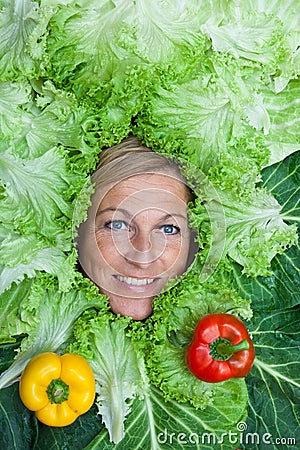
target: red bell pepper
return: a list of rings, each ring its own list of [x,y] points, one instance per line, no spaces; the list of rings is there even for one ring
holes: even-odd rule
[[[195,329],[193,338],[186,351],[186,364],[190,371],[198,378],[203,381],[212,383],[219,382],[232,378],[245,377],[250,371],[254,361],[255,353],[254,346],[246,328],[243,322],[238,318],[230,314],[209,314],[201,319],[198,323]]]

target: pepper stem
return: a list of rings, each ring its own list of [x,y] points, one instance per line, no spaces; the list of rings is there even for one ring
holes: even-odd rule
[[[213,359],[226,361],[227,360],[235,353],[242,350],[248,350],[249,348],[249,344],[247,340],[245,339],[238,343],[239,344],[234,345],[228,340],[221,337],[219,337],[210,344],[210,355],[211,355]]]
[[[69,396],[69,391],[70,393],[69,387],[66,383],[59,378],[55,379],[53,379],[48,386],[46,391],[49,399],[50,403],[59,404],[67,400]]]

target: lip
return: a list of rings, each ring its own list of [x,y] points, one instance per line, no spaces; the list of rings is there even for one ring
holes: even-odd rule
[[[129,277],[122,275],[117,274],[119,275],[113,275],[114,279],[115,279],[119,286],[121,286],[127,290],[137,292],[143,292],[152,291],[153,289],[156,285],[159,279],[160,278],[154,277]]]

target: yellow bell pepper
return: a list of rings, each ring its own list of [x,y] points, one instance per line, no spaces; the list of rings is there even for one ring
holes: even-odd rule
[[[36,417],[43,423],[50,426],[61,427],[69,425],[75,421],[79,415],[83,414],[88,411],[94,402],[95,394],[95,379],[91,368],[87,361],[81,356],[77,354],[64,354],[63,356],[50,352],[46,352],[38,355],[31,359],[24,370],[21,377],[19,387],[20,398],[25,406],[30,410],[35,411]]]

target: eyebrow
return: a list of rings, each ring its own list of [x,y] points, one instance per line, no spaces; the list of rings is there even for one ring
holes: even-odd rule
[[[109,212],[117,212],[117,211],[122,213],[127,216],[130,216],[130,213],[126,210],[122,208],[116,208],[108,207],[100,211],[99,208],[96,215],[96,217],[104,213]]]
[[[97,217],[102,214],[108,212],[120,212],[127,216],[127,217],[131,217],[131,216],[130,212],[122,208],[114,208],[108,207],[104,209],[99,211],[98,209],[96,216]],[[185,220],[188,219],[186,218],[188,217],[178,213],[173,213],[171,214],[167,213],[159,219],[159,220],[163,221],[174,217],[179,217]]]
[[[179,217],[185,220],[188,219],[186,218],[188,217],[178,213],[173,213],[171,214],[167,214],[160,218],[162,219],[159,220],[166,220],[170,218],[177,217]]]

